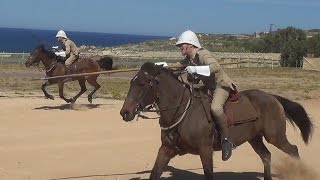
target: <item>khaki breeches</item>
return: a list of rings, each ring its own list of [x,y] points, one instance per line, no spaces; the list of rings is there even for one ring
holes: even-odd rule
[[[78,57],[73,54],[71,54],[69,58],[66,59],[65,64],[66,66],[70,66],[77,58]]]
[[[215,119],[217,123],[221,129],[221,132],[224,137],[229,136],[229,134],[227,124],[227,119],[225,114],[223,108],[229,96],[229,89],[227,88],[216,87],[213,94],[213,100],[211,104],[211,110]]]

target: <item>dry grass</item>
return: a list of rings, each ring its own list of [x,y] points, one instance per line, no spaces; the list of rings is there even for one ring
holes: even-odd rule
[[[304,71],[300,69],[292,68],[274,68],[273,70],[270,68],[244,68],[240,69],[226,69],[226,71],[233,80],[237,83],[239,90],[254,89],[259,89],[267,92],[276,94],[297,100],[302,99],[319,98],[320,94],[316,92],[320,89],[319,81],[320,83],[320,72],[312,71]]]
[[[320,72],[312,71],[304,71],[300,69],[290,68],[276,68],[272,70],[271,68],[241,68],[239,69],[226,69],[226,71],[232,79],[236,82],[239,90],[254,89],[259,89],[271,93],[277,94],[295,100],[300,100],[320,97],[318,90],[320,90]],[[42,93],[40,88],[43,81],[30,81],[31,78],[14,76],[9,77],[2,74],[13,72],[38,72],[38,69],[34,68],[26,68],[18,64],[12,64],[8,63],[0,66],[0,86],[2,92],[10,92],[16,94],[23,94],[25,95],[37,93],[36,94]],[[98,96],[105,98],[123,99],[128,91],[129,85],[129,79],[122,78],[114,78],[108,77],[100,78],[98,80],[102,87],[98,92]],[[65,89],[66,95],[73,95],[80,90],[79,86],[77,82],[66,83],[66,87]],[[47,90],[56,96],[58,93],[57,85],[54,85],[47,88]]]

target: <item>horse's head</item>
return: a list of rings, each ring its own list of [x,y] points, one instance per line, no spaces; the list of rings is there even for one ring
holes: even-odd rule
[[[131,79],[129,91],[125,100],[122,108],[120,112],[121,116],[122,116],[124,121],[129,121],[133,120],[138,111],[144,110],[143,109],[147,106],[152,104],[157,100],[158,84],[158,76],[161,72],[162,66],[158,66],[153,63],[148,62],[144,64],[143,64],[140,70],[132,80]]]
[[[31,67],[30,66],[39,64],[41,60],[47,59],[45,58],[48,56],[53,57],[55,56],[54,52],[48,51],[50,50],[45,49],[44,45],[40,45],[38,46],[34,49],[31,52],[29,57],[25,63],[26,68],[27,67]]]

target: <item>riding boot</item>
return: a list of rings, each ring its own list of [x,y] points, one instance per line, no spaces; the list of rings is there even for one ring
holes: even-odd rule
[[[71,74],[71,70],[69,69],[71,69],[69,65],[68,67],[66,64],[66,75],[67,75]],[[66,77],[68,78],[64,79],[64,82],[67,82],[72,80],[72,78],[70,77]]]
[[[221,134],[221,138],[222,156],[222,160],[225,161],[229,159],[231,157],[232,153],[233,144],[230,139],[229,132],[229,128],[228,130],[226,117],[225,115],[222,117],[218,118],[219,120],[217,121],[219,124]]]
[[[222,160],[225,161],[226,161],[231,157],[232,153],[232,149],[233,145],[230,140],[230,139],[226,137],[222,137],[221,143],[222,147]]]
[[[71,70],[70,66],[67,66],[66,64],[66,75],[67,75],[71,74]]]

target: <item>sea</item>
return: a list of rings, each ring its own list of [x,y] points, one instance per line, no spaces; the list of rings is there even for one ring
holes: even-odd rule
[[[51,47],[60,45],[55,36],[58,30],[45,30],[33,29],[11,28],[6,28],[0,27],[0,52],[7,52],[14,53],[29,52],[33,49],[39,44],[43,44],[47,45]],[[128,44],[135,44],[143,42],[149,40],[156,40],[169,39],[169,37],[165,36],[136,35],[132,34],[118,34],[106,33],[90,32],[86,32],[66,31],[67,36],[71,39],[76,43],[78,47],[82,45],[100,47],[110,47],[123,45]]]

